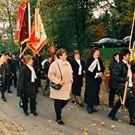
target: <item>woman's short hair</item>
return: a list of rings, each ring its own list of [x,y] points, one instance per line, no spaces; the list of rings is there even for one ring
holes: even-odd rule
[[[126,56],[128,53],[130,56],[130,51],[127,49],[122,49],[120,53],[120,60],[122,60],[124,56]]]
[[[115,58],[118,54],[119,56],[119,52],[117,52],[113,54],[113,58]]]
[[[24,56],[23,57],[23,62],[26,64],[32,59],[34,58],[30,55],[26,55]]]
[[[91,49],[91,53],[92,57],[93,55],[96,51],[100,51],[101,50],[97,47],[95,47]]]
[[[59,60],[60,56],[62,56],[63,53],[66,53],[66,50],[64,49],[59,49],[56,53],[57,58],[58,58]]]
[[[75,55],[76,54],[80,54],[80,51],[78,50],[74,50],[73,54]]]

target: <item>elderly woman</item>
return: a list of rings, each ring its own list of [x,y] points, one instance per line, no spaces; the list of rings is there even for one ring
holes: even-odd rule
[[[22,107],[25,115],[27,116],[29,115],[28,110],[28,103],[30,99],[30,110],[33,115],[37,116],[39,114],[36,111],[36,94],[35,81],[37,77],[32,65],[33,65],[33,59],[31,55],[25,55],[23,59],[24,63],[25,63],[20,72],[17,91],[18,96],[20,96],[22,101]]]
[[[87,102],[87,107],[88,113],[92,113],[91,114],[97,111],[94,107],[95,105],[99,105],[99,95],[100,85],[102,81],[102,76],[105,69],[103,65],[103,63],[101,59],[99,58],[100,56],[100,52],[99,48],[93,48],[91,52],[91,57],[89,58],[88,59],[86,63],[86,83],[85,100],[86,104]]]
[[[67,60],[65,59],[67,58],[66,51],[65,49],[59,49],[56,54],[58,59],[52,63],[49,69],[48,76],[49,80],[57,85],[59,85],[62,87],[58,90],[57,90],[53,87],[52,87],[50,83],[50,98],[54,99],[54,106],[56,114],[56,122],[61,125],[64,125],[64,121],[63,123],[61,116],[62,110],[66,105],[68,102],[70,98],[70,94],[73,80],[72,75],[72,70],[71,66]]]

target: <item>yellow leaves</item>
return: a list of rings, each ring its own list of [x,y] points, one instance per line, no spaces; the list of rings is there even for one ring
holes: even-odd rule
[[[109,126],[112,128],[116,128],[116,126],[114,125]]]
[[[95,25],[95,29],[94,30],[96,34],[99,39],[103,38],[107,36],[107,28],[104,24],[100,23],[98,23]]]
[[[95,124],[92,124],[92,126],[96,126],[98,124],[93,123]]]
[[[105,123],[103,122],[99,123],[102,125],[105,125]]]
[[[80,135],[76,132],[75,132],[71,135]]]
[[[39,126],[35,125],[32,125],[31,128],[33,129],[35,129]]]
[[[48,123],[51,124],[54,122],[52,120],[48,120]]]
[[[80,129],[82,130],[80,131],[84,132],[88,132],[88,128],[85,127]]]
[[[60,133],[57,135],[64,135],[64,133]]]
[[[88,135],[88,128],[86,127],[82,128],[80,128],[81,131],[83,135]],[[77,133],[76,135],[78,135]]]

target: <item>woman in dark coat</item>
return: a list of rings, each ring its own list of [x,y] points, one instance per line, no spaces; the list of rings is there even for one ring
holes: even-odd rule
[[[74,58],[71,62],[71,64],[73,72],[73,80],[72,89],[72,93],[74,97],[72,101],[74,104],[74,102],[80,105],[80,106],[84,106],[83,105],[80,98],[81,96],[81,89],[83,85],[83,79],[85,72],[85,61],[81,60],[80,57],[80,52],[77,50],[75,50],[74,53]]]
[[[4,102],[6,102],[5,92],[6,90],[5,81],[6,73],[6,69],[5,65],[6,59],[4,55],[2,57],[1,55],[0,62],[0,85],[1,97]]]
[[[98,105],[100,104],[99,101],[99,95],[100,85],[102,81],[102,76],[105,69],[103,65],[103,63],[101,59],[99,58],[100,54],[100,52],[99,48],[93,48],[91,52],[92,57],[91,55],[90,59],[89,57],[86,63],[86,86],[85,97],[85,101],[87,105],[88,114],[89,113],[97,112],[96,111],[96,109],[94,109],[94,105]]]
[[[17,94],[21,97],[22,103],[23,104],[22,107],[25,115],[29,115],[28,110],[28,102],[30,98],[30,110],[32,114],[36,116],[38,115],[36,111],[36,94],[35,81],[37,77],[36,78],[36,74],[32,66],[33,64],[32,56],[28,55],[27,55],[25,56],[24,57],[24,63],[25,63],[20,72],[18,83]]]

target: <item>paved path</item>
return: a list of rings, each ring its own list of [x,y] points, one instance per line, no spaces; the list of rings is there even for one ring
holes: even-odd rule
[[[135,135],[135,127],[128,125],[128,114],[123,109],[122,112],[118,112],[118,116],[121,120],[117,122],[112,121],[107,118],[107,115],[110,110],[107,106],[103,105],[101,105],[98,109],[98,113],[92,115],[87,113],[85,109],[70,103],[68,105],[64,110],[63,112],[64,114],[63,119],[66,125],[64,126],[60,126],[55,123],[55,115],[53,107],[53,101],[47,97],[43,97],[41,92],[38,93],[37,102],[38,102],[37,107],[37,111],[39,112],[39,116],[37,117],[31,116],[27,117],[23,115],[22,110],[18,107],[18,103],[19,99],[16,95],[16,91],[14,90],[13,94],[6,94],[7,99],[7,103],[2,103],[4,102],[0,101],[0,135]]]

